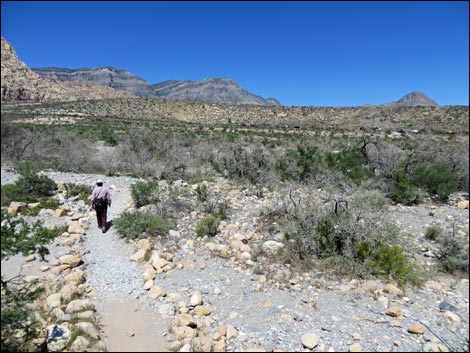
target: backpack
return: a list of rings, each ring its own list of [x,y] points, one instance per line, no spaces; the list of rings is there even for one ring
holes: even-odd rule
[[[107,205],[106,199],[102,198],[97,198],[93,200],[93,203],[95,207],[103,207]]]

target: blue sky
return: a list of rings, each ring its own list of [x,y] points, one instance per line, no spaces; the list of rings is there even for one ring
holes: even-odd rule
[[[365,104],[379,104],[396,100],[413,91],[421,91],[441,105],[469,105],[469,5],[467,1],[366,2],[314,1],[207,1],[170,2],[124,1],[43,1],[1,1],[1,35],[11,43],[20,59],[30,67],[63,67],[72,68],[110,66],[124,69],[152,83],[170,80],[199,80],[211,77],[229,77],[250,91],[265,98],[274,97],[284,105],[309,106],[355,106]]]

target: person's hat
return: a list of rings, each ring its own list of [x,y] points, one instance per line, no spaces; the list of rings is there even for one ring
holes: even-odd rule
[[[103,182],[103,180],[102,179],[98,179],[96,182],[96,184],[102,184]]]

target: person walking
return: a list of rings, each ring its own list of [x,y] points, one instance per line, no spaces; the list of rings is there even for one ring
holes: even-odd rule
[[[98,179],[92,193],[90,197],[91,201],[91,206],[96,212],[97,221],[98,225],[98,228],[102,230],[102,233],[105,233],[107,229],[107,211],[108,207],[111,207],[111,196],[109,190],[103,186],[103,180]]]

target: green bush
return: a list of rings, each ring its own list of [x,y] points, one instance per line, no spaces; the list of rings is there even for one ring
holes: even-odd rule
[[[216,216],[212,215],[210,215],[201,219],[198,223],[196,227],[196,234],[199,236],[209,235],[210,236],[215,236],[217,233],[217,229],[220,222],[220,218]]]
[[[332,168],[337,169],[343,172],[349,179],[358,184],[362,180],[372,177],[374,175],[369,169],[365,167],[366,160],[358,148],[350,148],[343,150],[339,153],[331,153],[327,154],[325,158],[328,166]]]
[[[375,251],[370,254],[368,263],[367,264],[371,269],[373,274],[380,275],[387,275],[394,279],[400,284],[408,282],[416,284],[419,282],[419,272],[416,266],[412,264],[404,253],[402,247],[397,245],[389,246],[381,245]]]
[[[320,219],[316,226],[315,235],[315,241],[317,245],[317,255],[321,257],[324,256],[331,256],[337,252],[336,241],[337,243],[333,221],[330,218],[327,217]]]
[[[92,188],[90,186],[83,184],[67,183],[63,185],[66,189],[66,197],[68,198],[76,196],[79,196],[79,199],[84,201],[87,205],[90,201],[91,200],[89,198],[92,192]]]
[[[56,237],[61,234],[66,230],[66,226],[60,227],[55,227],[51,229],[44,227],[42,222],[38,221],[31,225],[30,225],[22,218],[13,217],[8,214],[6,210],[2,209],[1,212],[1,259],[20,253],[25,256],[34,253],[38,253],[43,261],[45,256],[50,253],[45,245],[51,242]]]
[[[137,182],[131,185],[131,191],[132,197],[136,207],[141,207],[146,205],[155,204],[158,199],[158,183],[150,181],[148,182]]]
[[[442,237],[443,233],[443,232],[442,228],[436,225],[437,226],[431,226],[427,228],[425,234],[425,238],[429,240],[437,240]]]
[[[469,256],[468,241],[467,244],[462,240],[455,237],[456,236],[442,236],[440,239],[440,260],[445,270],[450,273],[453,273],[457,271],[469,272]]]
[[[441,200],[445,201],[452,192],[455,191],[459,183],[459,179],[455,172],[445,165],[443,164],[431,164],[433,165],[418,164],[415,169],[414,174],[414,182],[418,185],[427,189],[432,194],[437,194]]]
[[[406,205],[416,204],[418,200],[419,195],[419,191],[410,181],[406,172],[402,170],[393,174],[393,178],[395,182],[394,189],[391,191],[390,196],[393,201]]]
[[[201,184],[196,187],[195,191],[200,202],[204,202],[207,201],[209,196],[208,187],[206,184]]]
[[[166,235],[169,230],[173,227],[173,224],[168,220],[153,214],[147,211],[144,212],[136,210],[137,211],[124,211],[119,217],[114,220],[113,224],[117,232],[121,237],[132,238],[137,238],[145,235],[149,236],[160,235]]]
[[[55,182],[46,176],[41,176],[34,174],[28,174],[21,177],[13,184],[2,186],[2,192],[1,196],[2,205],[8,205],[11,201],[30,202],[37,202],[41,197],[50,196],[55,193],[56,186]]]

